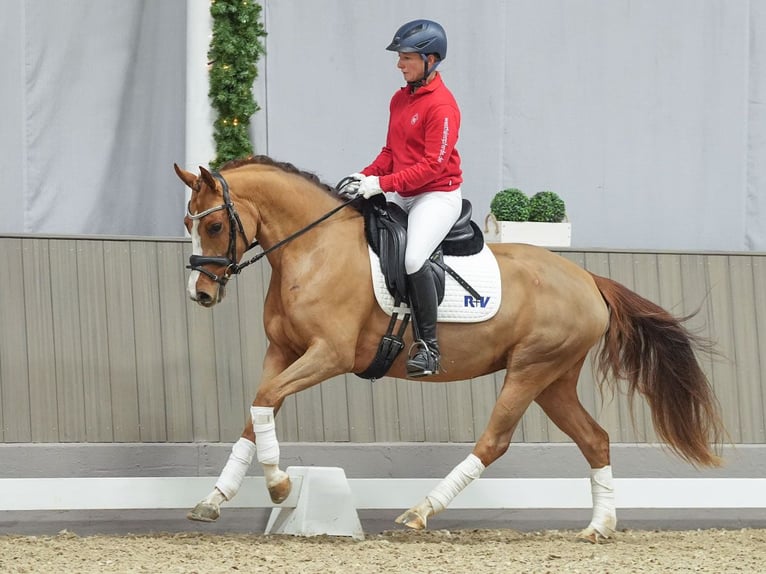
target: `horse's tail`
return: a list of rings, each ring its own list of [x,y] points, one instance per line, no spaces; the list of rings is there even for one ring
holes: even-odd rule
[[[647,300],[613,280],[593,275],[595,282],[610,310],[610,320],[597,359],[598,371],[603,382],[622,378],[629,383],[628,395],[631,406],[636,390],[645,397],[651,409],[653,424],[658,435],[679,456],[694,465],[720,466],[721,461],[718,455],[725,431],[719,412],[718,404],[710,384],[695,355],[695,350],[708,350],[712,346],[706,341],[691,333],[682,323],[692,316],[678,319],[659,306]]]

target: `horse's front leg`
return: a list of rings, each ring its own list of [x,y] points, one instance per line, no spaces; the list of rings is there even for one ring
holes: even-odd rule
[[[223,502],[230,500],[238,493],[239,489],[256,453],[256,437],[254,431],[251,408],[251,413],[240,438],[233,446],[229,457],[212,491],[187,514],[187,519],[206,522],[213,522],[219,518]],[[263,375],[265,381],[285,370],[290,361],[294,359],[288,357],[275,345],[268,346],[263,366]]]
[[[232,499],[238,492],[255,454],[260,452],[259,461],[263,464],[265,481],[272,500],[276,505],[283,502],[290,493],[291,486],[289,476],[279,469],[279,446],[276,440],[274,419],[275,409],[271,407],[259,407],[251,406],[251,419],[247,424],[240,439],[233,445],[230,455],[212,491],[187,514],[188,519],[205,522],[213,522],[220,517],[221,504]],[[265,445],[260,450],[256,444]]]
[[[353,357],[340,357],[334,351],[335,347],[326,343],[322,339],[313,343],[305,353],[278,375],[260,386],[251,409],[252,420],[255,436],[255,443],[257,458],[262,465],[267,487],[272,501],[276,504],[283,502],[289,495],[291,490],[291,483],[289,475],[279,468],[280,449],[276,435],[274,417],[278,408],[287,396],[311,387],[329,378],[349,371],[353,363]]]
[[[241,437],[233,447],[229,458],[212,492],[187,515],[189,519],[210,522],[219,519],[221,503],[232,499],[238,491],[255,455],[262,465],[267,487],[274,504],[282,503],[289,495],[291,488],[290,476],[279,468],[279,445],[276,435],[274,418],[285,397],[349,370],[351,366],[346,364],[322,342],[318,340],[302,356],[290,364],[290,358],[273,344],[269,346],[264,364],[264,377],[251,409],[251,418],[246,425]]]

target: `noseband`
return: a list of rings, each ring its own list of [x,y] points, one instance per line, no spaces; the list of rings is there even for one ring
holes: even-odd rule
[[[189,259],[189,264],[185,267],[194,271],[198,271],[224,287],[232,275],[238,274],[246,267],[256,262],[271,252],[275,250],[311,229],[354,201],[356,197],[351,197],[310,224],[285,238],[243,263],[238,263],[236,257],[236,236],[238,231],[244,241],[247,251],[258,245],[258,241],[248,242],[241,220],[231,199],[227,182],[220,173],[213,171],[212,176],[222,184],[223,204],[193,215],[190,211],[190,200],[187,206],[187,216],[193,220],[199,220],[212,213],[226,209],[229,221],[229,243],[226,257],[220,256],[213,257],[192,254]],[[219,276],[204,268],[205,265],[215,265],[224,267],[224,273]],[[341,183],[335,189],[342,188]]]
[[[187,216],[193,220],[199,220],[212,213],[223,210],[227,211],[229,222],[229,242],[226,256],[206,256],[191,254],[187,269],[198,271],[224,287],[232,274],[238,274],[243,266],[238,265],[236,254],[236,237],[238,231],[246,246],[245,252],[258,245],[258,241],[248,242],[243,225],[234,205],[231,201],[228,184],[221,174],[217,172],[212,172],[213,177],[221,183],[223,199],[223,204],[193,215],[190,211],[190,201],[187,207]],[[205,265],[215,265],[224,267],[223,273],[219,276],[204,268]]]

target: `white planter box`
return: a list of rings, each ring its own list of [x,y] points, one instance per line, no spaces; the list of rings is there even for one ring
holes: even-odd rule
[[[571,222],[556,223],[534,222],[519,222],[497,221],[490,213],[485,220],[484,234],[486,243],[524,243],[547,247],[566,247],[571,246]]]

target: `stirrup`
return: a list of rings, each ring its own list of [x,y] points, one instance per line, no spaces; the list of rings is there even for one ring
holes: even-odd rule
[[[440,355],[438,350],[429,348],[425,341],[421,339],[414,342],[411,346],[408,353],[409,357],[407,363],[407,373],[409,377],[416,378],[438,374],[440,367]]]

